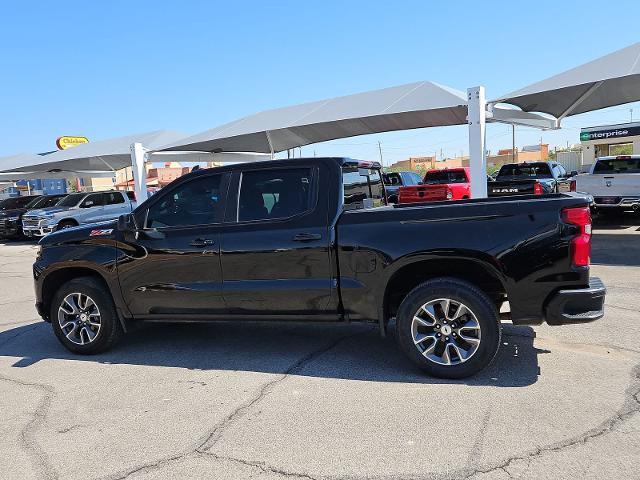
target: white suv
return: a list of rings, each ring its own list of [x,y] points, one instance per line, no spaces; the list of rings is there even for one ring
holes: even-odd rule
[[[53,207],[28,211],[22,218],[22,225],[25,236],[43,236],[54,231],[85,224],[113,220],[126,213],[130,213],[135,207],[135,198],[132,192],[110,191],[83,193],[74,193],[69,195]]]

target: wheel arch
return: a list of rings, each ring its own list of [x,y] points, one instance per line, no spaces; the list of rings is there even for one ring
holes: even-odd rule
[[[401,302],[413,288],[427,280],[440,277],[446,277],[462,280],[473,284],[490,297],[497,304],[506,294],[505,279],[501,272],[487,260],[468,256],[442,257],[424,256],[406,261],[390,272],[381,298],[380,313],[381,328],[384,328],[384,323],[394,316]]]
[[[59,225],[64,222],[69,222],[74,224],[74,226],[78,226],[80,225],[78,221],[75,218],[71,217],[66,217],[59,220],[56,225],[60,226]]]
[[[116,304],[116,311],[122,327],[126,332],[126,324],[117,306],[116,300],[113,293],[110,288],[106,279],[103,274],[96,270],[85,266],[78,266],[76,267],[66,267],[55,270],[50,273],[43,279],[42,286],[42,311],[49,317],[52,299],[61,286],[69,281],[79,278],[86,277],[90,277],[95,279],[100,282]],[[48,318],[49,322],[52,319]]]

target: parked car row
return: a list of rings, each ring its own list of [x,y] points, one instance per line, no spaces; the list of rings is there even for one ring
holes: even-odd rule
[[[86,224],[112,220],[118,218],[121,214],[131,212],[135,207],[135,200],[132,192],[110,191],[102,192],[76,193],[61,195],[24,196],[11,198],[0,201],[0,237],[17,238],[22,236],[33,237],[41,237],[55,231]]]

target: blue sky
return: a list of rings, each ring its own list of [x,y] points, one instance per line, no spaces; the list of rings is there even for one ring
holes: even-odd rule
[[[212,1],[6,2],[0,20],[0,55],[3,65],[0,76],[0,155],[52,150],[59,135],[83,135],[95,140],[161,128],[194,133],[261,110],[421,80],[431,80],[462,90],[481,83],[490,99],[638,41],[640,2],[538,1],[525,2],[405,1],[274,1]],[[381,141],[385,163],[414,155],[441,153],[449,157],[468,150],[465,126],[408,131],[338,140],[303,148],[303,155],[342,155],[378,159],[377,141]],[[550,142],[552,146],[578,142],[579,127],[630,120],[629,105],[566,119],[566,129],[552,133],[518,128],[517,145]],[[487,132],[488,148],[494,151],[511,143],[510,126],[490,125]],[[633,104],[635,119],[640,120],[640,104]]]

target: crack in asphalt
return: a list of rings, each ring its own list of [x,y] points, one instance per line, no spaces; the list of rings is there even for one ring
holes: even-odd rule
[[[469,480],[477,475],[490,473],[497,470],[503,470],[511,477],[507,469],[514,463],[520,461],[527,461],[528,466],[531,461],[548,453],[558,452],[579,445],[584,445],[589,441],[608,434],[612,432],[614,428],[640,412],[640,363],[633,368],[631,383],[625,391],[625,400],[624,404],[618,412],[603,422],[598,426],[570,439],[558,442],[545,446],[537,448],[524,454],[517,455],[507,458],[500,463],[496,465],[485,468],[474,468],[473,471],[463,474],[462,479]]]
[[[45,422],[52,400],[56,393],[53,387],[45,384],[28,382],[7,377],[0,375],[0,381],[5,381],[17,385],[37,388],[43,392],[43,397],[32,415],[31,419],[23,428],[20,433],[20,442],[23,448],[31,459],[33,464],[40,473],[42,478],[50,480],[58,479],[58,475],[50,462],[46,453],[42,447],[38,444],[35,438],[35,433]]]
[[[288,471],[277,467],[271,466],[263,462],[246,460],[233,457],[223,456],[208,452],[200,452],[203,454],[214,458],[217,460],[225,460],[257,468],[264,473],[271,473],[280,475],[289,478],[297,478],[311,480],[318,480],[318,477],[313,477],[307,474]]]
[[[276,378],[262,385],[251,400],[238,406],[211,430],[199,440],[195,447],[188,451],[141,465],[124,473],[111,475],[103,478],[105,480],[124,480],[137,473],[151,471],[162,466],[190,457],[198,457],[205,455],[215,458],[239,462],[259,468],[266,472],[279,473],[286,476],[316,480],[312,477],[301,473],[289,472],[257,462],[248,461],[231,457],[223,457],[209,451],[221,437],[225,430],[239,419],[253,406],[263,399],[280,383],[303,368],[308,364],[344,341],[358,335],[369,333],[374,329],[365,329],[339,338],[321,348],[308,353],[299,359]]]

